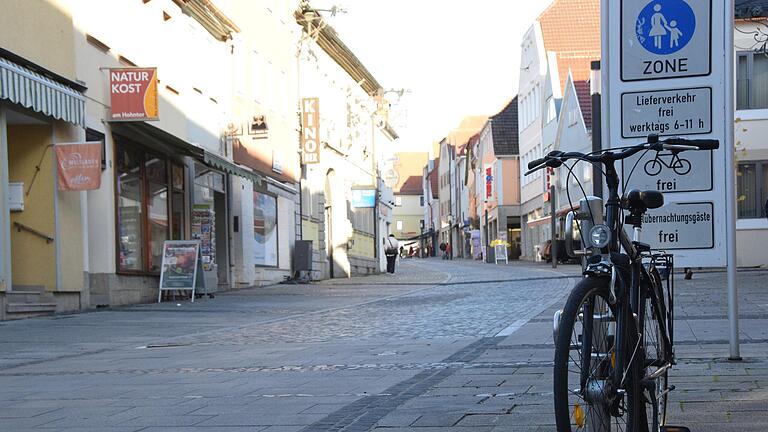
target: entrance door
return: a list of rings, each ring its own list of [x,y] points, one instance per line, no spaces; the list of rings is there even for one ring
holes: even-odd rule
[[[7,128],[8,179],[10,186],[23,201],[23,205],[12,209],[7,220],[9,225],[11,253],[11,289],[16,291],[37,292],[54,291],[57,287],[56,242],[55,203],[56,195],[53,150],[51,146],[52,126],[44,121],[10,110],[6,110]]]
[[[226,193],[214,192],[214,209],[217,216],[215,220],[216,244],[216,258],[217,266],[218,286],[225,290],[229,287],[229,259],[228,234],[229,232],[227,224],[228,216],[227,217]]]

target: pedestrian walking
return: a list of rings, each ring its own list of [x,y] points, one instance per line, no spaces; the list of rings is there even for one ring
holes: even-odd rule
[[[450,243],[447,243],[446,246],[446,257],[448,260],[452,260],[453,259],[452,254],[452,248]]]
[[[394,275],[397,257],[399,249],[399,243],[395,237],[394,234],[390,234],[385,240],[385,254],[387,262],[387,272]]]
[[[441,252],[441,257],[443,260],[447,259],[446,248],[447,248],[446,243],[440,243],[439,248]]]

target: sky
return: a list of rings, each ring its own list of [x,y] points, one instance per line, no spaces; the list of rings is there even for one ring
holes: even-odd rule
[[[467,115],[493,115],[515,96],[518,86],[521,39],[536,18],[552,1],[544,0],[313,0],[311,4],[318,9],[340,6],[347,11],[332,17],[324,11],[328,22],[335,28],[341,37],[385,89],[405,89],[409,91],[393,109],[405,114],[405,125],[397,128],[400,137],[396,151],[428,150],[434,141],[439,141]],[[392,93],[387,95],[393,103],[398,97]]]

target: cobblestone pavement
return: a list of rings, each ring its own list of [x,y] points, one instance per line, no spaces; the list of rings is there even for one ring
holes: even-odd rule
[[[552,316],[576,280],[578,269],[567,267],[552,271],[546,266],[516,263],[501,267],[467,261],[407,260],[396,275],[329,281],[314,285],[286,285],[228,293],[196,303],[168,303],[49,318],[0,323],[0,431],[361,431],[396,432],[406,430],[429,432],[468,431],[554,431],[551,400]],[[698,274],[691,280],[677,283],[677,352],[681,363],[672,371],[671,421],[691,425],[694,431],[763,431],[768,417],[768,320],[767,271],[741,274],[743,363],[727,362],[724,273]]]

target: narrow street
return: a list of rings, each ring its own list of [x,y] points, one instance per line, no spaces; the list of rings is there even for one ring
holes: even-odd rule
[[[473,261],[406,260],[396,275],[329,281],[313,285],[287,285],[228,293],[196,302],[167,303],[0,323],[0,417],[4,430],[109,431],[291,431],[362,430],[487,431],[491,430],[552,431],[551,396],[551,316],[575,281],[576,268],[566,267],[554,271],[543,265],[521,264],[493,267]],[[723,423],[712,430],[750,430],[748,421],[765,420],[765,388],[768,363],[754,356],[765,356],[765,294],[753,295],[745,304],[743,328],[747,361],[740,365],[714,360],[712,352],[728,352],[724,336],[712,331],[724,317],[717,311],[719,275],[701,274],[692,283],[680,282],[681,315],[697,315],[689,322],[681,319],[678,333],[681,362],[671,377],[680,390],[672,394],[671,419]],[[746,294],[766,275],[762,271],[743,275]],[[709,400],[723,402],[720,414]]]
[[[337,281],[308,286],[286,285],[265,289],[240,291],[192,303],[149,305],[1,324],[0,417],[8,430],[95,430],[104,431],[165,430],[241,426],[250,431],[273,425],[269,430],[328,430],[334,425],[363,431],[378,424],[421,425],[445,424],[444,411],[458,412],[488,397],[478,396],[489,385],[497,392],[537,394],[548,389],[532,387],[538,378],[503,386],[504,378],[485,376],[496,368],[523,367],[544,373],[549,353],[535,354],[528,349],[507,351],[504,338],[565,294],[571,281],[545,268],[510,266],[489,273],[486,265],[462,261],[414,260],[405,263],[396,275]],[[494,412],[501,406],[491,400],[481,410]],[[450,382],[460,389],[445,388]]]

